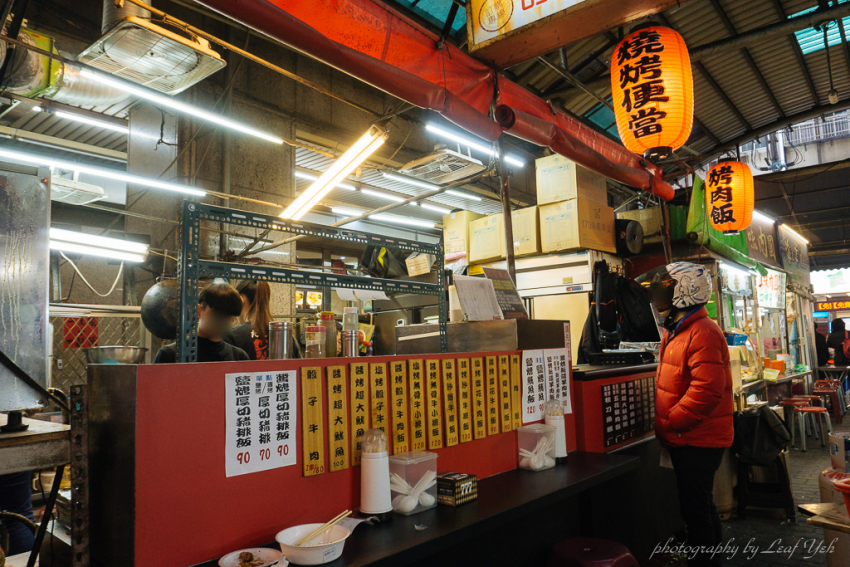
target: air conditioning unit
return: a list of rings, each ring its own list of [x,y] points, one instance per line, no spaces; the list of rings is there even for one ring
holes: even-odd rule
[[[402,174],[434,184],[441,185],[471,177],[485,170],[486,166],[481,162],[471,157],[447,148],[439,148],[433,153],[405,164],[399,171]]]
[[[51,179],[51,200],[76,205],[82,205],[105,199],[107,197],[102,188],[91,184],[64,178],[53,176]]]
[[[225,66],[225,62],[210,46],[209,42],[199,37],[188,38],[138,17],[132,16],[120,20],[103,36],[87,49],[78,55],[77,60],[115,76],[153,89],[168,95],[177,94],[199,82]]]

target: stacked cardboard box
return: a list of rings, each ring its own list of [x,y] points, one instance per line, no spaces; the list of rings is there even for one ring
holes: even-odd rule
[[[554,155],[536,160],[536,175],[540,233],[540,248],[543,253],[581,249],[591,249],[614,253],[616,249],[613,209],[607,205],[607,187],[605,177],[588,170],[559,155]]]
[[[470,224],[475,220],[482,218],[484,215],[479,214],[467,211],[452,212],[452,213],[443,216],[443,229],[444,251],[447,255],[460,252],[468,252],[470,241]]]
[[[506,255],[503,215],[501,213],[475,220],[470,223],[470,245],[468,251],[468,262],[473,263],[480,263],[504,259]]]

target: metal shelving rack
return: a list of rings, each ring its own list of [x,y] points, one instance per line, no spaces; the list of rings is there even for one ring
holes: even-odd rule
[[[328,287],[370,290],[398,294],[437,295],[440,315],[439,326],[441,353],[448,350],[446,325],[447,319],[446,289],[444,283],[444,255],[442,243],[432,244],[389,237],[351,229],[290,220],[235,209],[213,206],[186,200],[182,204],[180,224],[181,246],[178,255],[178,278],[181,287],[180,304],[180,318],[177,337],[178,357],[179,362],[197,362],[197,309],[200,279],[220,277],[243,280],[247,279],[277,283],[318,285]],[[300,270],[203,260],[200,256],[200,234],[202,221],[231,224],[266,230],[281,231],[297,236],[309,236],[326,238],[364,245],[380,246],[395,249],[436,255],[439,275],[437,284],[313,272]]]

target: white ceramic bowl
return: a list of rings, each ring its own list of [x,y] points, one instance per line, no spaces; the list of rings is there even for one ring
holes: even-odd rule
[[[239,563],[239,557],[240,553],[247,551],[252,553],[255,558],[265,560],[261,567],[265,567],[275,565],[278,567],[285,567],[289,564],[283,557],[282,553],[276,549],[264,548],[248,548],[233,552],[223,557],[219,561],[219,567],[238,567]]]
[[[345,541],[351,534],[349,530],[336,524],[327,532],[317,537],[309,546],[295,547],[296,543],[316,529],[322,526],[321,522],[290,527],[276,534],[276,540],[280,545],[282,551],[287,560],[298,565],[318,565],[330,562],[338,558],[342,553]]]

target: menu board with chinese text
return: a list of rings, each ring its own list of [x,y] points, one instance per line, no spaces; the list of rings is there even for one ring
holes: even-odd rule
[[[480,439],[487,436],[486,410],[485,403],[485,389],[484,364],[483,358],[471,358],[472,374],[473,412],[473,421],[474,439]]]
[[[471,389],[471,367],[470,360],[462,358],[456,360],[456,371],[458,379],[459,401],[458,409],[460,434],[459,440],[462,444],[473,440],[473,430],[472,417],[473,405]]]
[[[225,452],[226,476],[229,477],[296,464],[297,443],[295,438],[296,432],[297,403],[295,403],[296,390],[296,371],[291,371],[277,372],[235,373],[225,375],[225,395],[226,427]]]
[[[501,422],[501,428],[502,432],[508,432],[513,430],[512,397],[512,392],[510,372],[510,359],[508,355],[501,355],[498,357],[499,371],[499,391]]]
[[[393,448],[394,455],[407,452],[409,448],[409,443],[407,425],[407,410],[408,406],[407,387],[407,378],[406,365],[404,361],[393,361],[389,363],[390,369],[390,378],[392,426]]]
[[[335,472],[349,468],[348,417],[346,378],[345,366],[329,366],[327,370],[328,412],[328,423],[330,466],[330,471]]]
[[[362,435],[370,428],[370,402],[367,363],[352,363],[350,366],[351,402],[350,406],[351,418],[351,465],[356,466],[360,464]]]
[[[604,446],[609,447],[644,435],[654,429],[655,407],[655,377],[649,377],[635,380],[602,386],[602,411]]]
[[[445,439],[445,446],[449,447],[458,444],[459,440],[459,436],[457,412],[457,387],[455,377],[455,371],[456,367],[454,359],[447,358],[442,360],[442,379],[444,403],[445,425],[446,434]]]
[[[510,362],[512,402],[513,425],[513,429],[519,428],[522,424],[522,377],[520,369],[520,355],[510,355]]]
[[[386,365],[383,363],[370,363],[370,387],[372,399],[371,411],[372,413],[372,428],[380,429],[387,433],[389,425],[387,412],[388,412],[387,378]],[[392,445],[392,438],[388,440]]]
[[[322,368],[318,367],[303,367],[301,371],[302,415],[303,476],[313,476],[325,473],[323,422]]]
[[[424,383],[424,365],[421,359],[408,360],[409,367],[410,385],[410,419],[411,451],[423,451],[427,449],[426,432],[426,397]]]
[[[439,449],[443,447],[442,420],[442,407],[440,381],[440,361],[435,359],[430,359],[425,361],[427,392],[427,422],[428,444],[429,450]]]
[[[544,407],[546,399],[546,378],[544,350],[533,350],[531,351],[523,351],[521,368],[523,393],[522,391],[523,423],[527,423],[542,420]]]

